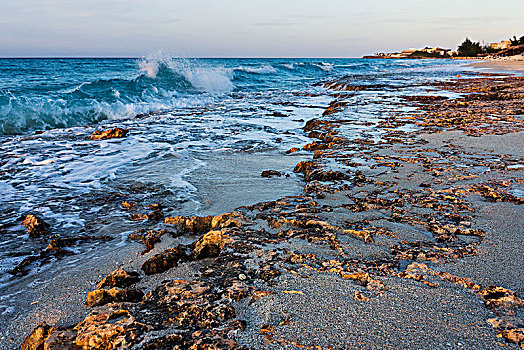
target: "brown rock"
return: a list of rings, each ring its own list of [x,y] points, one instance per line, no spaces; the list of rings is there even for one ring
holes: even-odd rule
[[[55,328],[46,324],[47,323],[43,322],[33,329],[31,333],[25,338],[21,346],[21,350],[44,350],[44,344],[46,340],[55,330]]]
[[[517,328],[519,329],[515,329],[503,330],[501,333],[502,337],[504,337],[507,341],[512,342],[517,344],[521,344],[521,348],[523,348],[524,342],[524,328]]]
[[[252,222],[241,214],[237,212],[228,212],[230,213],[225,213],[217,215],[218,216],[213,217],[211,224],[211,229],[215,230],[218,229],[232,227],[241,227],[246,226],[252,224]]]
[[[26,216],[26,218],[22,221],[21,225],[25,226],[26,227],[30,237],[34,238],[39,236],[43,234],[49,234],[48,227],[49,229],[49,225],[46,223],[39,217],[31,214]]]
[[[175,248],[169,249],[161,253],[155,255],[143,263],[141,268],[146,275],[150,275],[164,272],[177,265],[180,260],[186,261],[187,257],[182,245],[180,246]]]
[[[303,162],[299,162],[295,167],[293,171],[296,173],[305,173],[311,169],[315,167],[316,167],[316,163],[312,161],[301,161]]]
[[[222,249],[226,243],[229,239],[229,237],[221,231],[210,231],[201,237],[196,241],[192,245],[191,257],[196,260],[211,257],[215,257],[219,255]]]
[[[273,176],[277,176],[279,177],[283,175],[278,171],[274,170],[264,170],[266,171],[262,171],[261,176],[264,177],[268,177],[268,178]]]
[[[139,340],[141,335],[146,331],[150,329],[147,325],[137,322],[129,311],[121,309],[115,304],[111,304],[94,310],[80,323],[76,325],[74,329],[77,333],[74,343],[85,349],[120,349],[129,348]]]
[[[90,140],[98,140],[105,139],[118,138],[122,138],[126,136],[128,134],[129,130],[120,128],[117,128],[119,127],[108,130],[96,131],[90,136]]]
[[[114,302],[130,302],[135,303],[141,301],[144,293],[139,290],[135,289],[128,290],[119,288],[113,288],[109,290],[104,289],[100,289],[94,290],[88,293],[85,304],[86,307],[92,307],[99,306]]]
[[[110,287],[116,287],[125,288],[131,285],[136,283],[140,280],[139,273],[135,271],[127,271],[121,268],[119,268],[106,277],[101,281],[97,284],[97,288],[100,289]]]
[[[294,153],[300,150],[299,148],[292,148],[288,150],[284,153],[289,154]]]
[[[170,225],[174,225],[178,231],[184,233],[188,232],[195,233],[201,233],[209,231],[211,228],[211,223],[214,216],[198,217],[200,216],[188,217],[179,216],[175,217],[168,217],[164,219],[164,223]]]

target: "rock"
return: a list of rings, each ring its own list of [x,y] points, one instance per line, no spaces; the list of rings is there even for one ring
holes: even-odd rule
[[[45,222],[39,217],[35,215],[31,214],[30,214],[26,216],[26,218],[22,221],[21,225],[22,225],[26,227],[29,234],[29,236],[33,238],[38,237],[43,234],[49,234],[50,232],[48,231],[49,225]]]
[[[313,170],[306,170],[305,175],[306,181],[320,181],[324,182],[331,181],[337,181],[348,180],[351,178],[348,174],[337,171],[330,170],[324,171],[321,169],[315,169]]]
[[[141,301],[145,293],[137,289],[132,289],[128,290],[119,288],[111,288],[110,290],[104,289],[100,289],[94,290],[88,293],[85,304],[86,307],[90,307],[101,306],[109,303],[118,302],[129,302],[136,303]]]
[[[283,175],[278,171],[274,170],[264,170],[266,171],[262,171],[261,176],[264,177],[268,177],[268,178],[273,176],[277,176],[279,177]]]
[[[183,246],[178,246],[178,247],[169,249],[161,253],[155,255],[143,263],[141,268],[146,275],[150,275],[164,272],[177,265],[180,260],[185,261],[187,257]]]
[[[296,152],[300,150],[299,148],[292,148],[288,150],[284,153],[288,154],[291,154]]]
[[[44,350],[44,344],[48,337],[55,331],[55,327],[50,326],[43,322],[33,329],[31,333],[25,338],[21,346],[21,350]]]
[[[203,233],[211,230],[211,223],[213,219],[213,216],[200,217],[198,216],[188,217],[179,216],[175,217],[168,217],[164,219],[164,223],[168,225],[174,225],[179,232],[186,233]]]
[[[96,131],[92,133],[91,137],[90,135],[90,140],[99,140],[104,139],[121,138],[126,137],[129,131],[130,130],[119,128],[117,128],[119,127],[108,130]]]
[[[251,221],[239,213],[237,212],[228,212],[230,213],[225,213],[217,215],[218,216],[213,217],[211,224],[211,229],[214,230],[231,227],[241,227],[253,224]]]
[[[515,329],[503,330],[501,333],[502,337],[504,337],[507,341],[518,344],[521,344],[521,348],[523,348],[524,342],[524,328],[519,328],[521,329]]]
[[[302,161],[297,164],[294,169],[293,172],[298,173],[304,173],[304,174],[311,169],[315,167],[316,167],[316,163],[312,161]]]
[[[196,241],[192,244],[191,257],[192,259],[197,260],[206,258],[211,257],[217,257],[226,243],[230,238],[222,231],[210,231],[201,237]]]
[[[44,346],[44,350],[81,350],[83,348],[74,343],[77,333],[74,329],[69,329],[67,330],[62,330],[52,333],[49,337],[45,342]]]
[[[48,245],[46,250],[55,250],[60,249],[71,246],[79,242],[92,241],[90,240],[109,241],[113,239],[109,236],[77,236],[79,237],[63,238],[56,238],[51,240]]]
[[[127,271],[121,268],[119,268],[107,276],[101,281],[97,284],[97,288],[100,289],[110,287],[108,288],[117,287],[122,288],[126,288],[136,283],[140,280],[139,273],[135,271]]]
[[[128,348],[139,340],[140,336],[146,331],[150,329],[150,327],[142,323],[135,321],[135,319],[128,310],[122,309],[120,305],[112,304],[97,308],[93,311],[80,323],[76,325],[74,329],[77,334],[73,342],[84,349],[121,349]]]

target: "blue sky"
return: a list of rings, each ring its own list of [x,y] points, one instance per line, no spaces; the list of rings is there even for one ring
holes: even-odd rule
[[[322,0],[136,0],[0,0],[0,56],[143,56],[161,50],[171,55],[191,57],[356,57],[380,51],[392,51],[412,47],[439,46],[454,48],[467,36],[476,41],[491,42],[524,35],[524,0],[500,0],[496,1],[474,0]]]

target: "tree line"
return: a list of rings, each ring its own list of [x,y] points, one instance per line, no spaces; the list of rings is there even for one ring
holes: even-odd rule
[[[502,50],[493,49],[489,44],[483,45],[479,42],[473,42],[467,37],[462,44],[458,47],[458,56],[467,57],[475,57],[479,55],[484,54],[495,53]],[[514,37],[510,41],[512,46],[524,45],[524,36],[521,36],[518,40],[516,36],[512,36]]]

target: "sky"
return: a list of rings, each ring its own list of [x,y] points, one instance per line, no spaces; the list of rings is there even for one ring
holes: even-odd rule
[[[0,57],[84,56],[113,57],[140,57],[160,50],[173,56],[190,57],[358,57],[368,54],[429,46],[437,46],[455,49],[468,35],[473,41],[496,42],[524,34],[524,0],[301,0],[57,0],[0,0]]]

